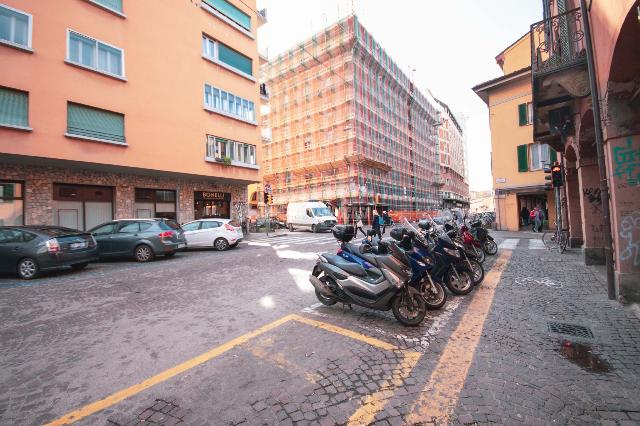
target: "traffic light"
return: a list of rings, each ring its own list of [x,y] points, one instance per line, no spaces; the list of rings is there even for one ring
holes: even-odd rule
[[[563,186],[563,181],[562,168],[560,163],[556,162],[550,167],[544,167],[545,181],[550,181],[545,183],[545,190],[549,191],[555,188],[559,188]]]
[[[265,201],[264,199],[265,204],[270,205],[273,203],[273,197],[271,193],[265,193]]]

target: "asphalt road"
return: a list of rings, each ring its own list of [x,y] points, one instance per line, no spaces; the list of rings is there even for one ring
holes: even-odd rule
[[[467,297],[451,297],[444,310],[431,313],[419,328],[400,327],[391,314],[353,308],[319,306],[307,278],[319,251],[335,251],[336,245],[330,235],[299,233],[268,239],[261,235],[227,252],[191,251],[143,265],[128,261],[97,263],[80,272],[61,271],[27,283],[11,277],[0,277],[0,384],[0,424],[12,425],[57,423],[98,424],[197,424],[342,424],[398,424],[441,419],[454,423],[491,421],[489,414],[507,424],[512,420],[535,424],[553,418],[566,421],[585,412],[567,410],[575,397],[568,392],[558,408],[544,398],[535,404],[552,407],[546,412],[514,403],[512,410],[507,397],[486,405],[499,407],[500,413],[488,412],[467,388],[479,361],[478,346],[491,353],[500,340],[486,340],[488,329],[503,330],[505,320],[514,333],[522,333],[507,319],[517,313],[493,304],[494,298],[512,296],[505,280],[542,253],[529,235],[498,237],[505,248],[487,262],[487,283]],[[639,336],[632,333],[624,342],[632,359]],[[502,361],[483,370],[505,374]],[[618,390],[618,394],[637,384],[636,376]],[[439,404],[435,409],[424,397],[434,395]],[[633,420],[627,406],[624,419]],[[608,364],[616,370],[613,357]]]

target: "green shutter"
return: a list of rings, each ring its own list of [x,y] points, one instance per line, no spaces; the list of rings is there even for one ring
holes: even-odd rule
[[[550,163],[552,164],[557,161],[557,152],[553,149],[549,147],[550,155]]]
[[[517,147],[518,163],[518,171],[521,172],[527,172],[529,168],[528,167],[527,149],[528,149],[527,145],[520,145]]]
[[[25,92],[4,88],[0,87],[0,124],[13,126],[28,127],[28,94]]]
[[[73,135],[108,140],[123,143],[125,142],[124,131],[124,115],[78,104],[68,103],[68,123],[67,132]]]
[[[96,3],[98,3],[108,8],[116,11],[122,13],[123,11],[122,4],[122,0],[92,0]]]
[[[218,43],[218,60],[248,75],[252,75],[252,60],[249,58],[239,53],[220,43]]]
[[[251,17],[236,7],[225,0],[204,0],[204,2],[244,28],[251,31]]]
[[[527,125],[527,105],[528,104],[524,103],[518,105],[519,121],[519,125],[522,126]]]

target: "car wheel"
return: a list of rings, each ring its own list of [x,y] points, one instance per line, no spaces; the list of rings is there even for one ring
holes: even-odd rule
[[[223,238],[219,238],[214,241],[214,246],[216,250],[221,251],[227,250],[229,248],[229,244],[227,240]]]
[[[37,277],[39,273],[39,268],[37,263],[34,259],[30,258],[23,258],[18,262],[17,269],[18,276],[22,279],[29,280]]]
[[[316,225],[314,223],[311,227],[311,231],[312,233],[316,233],[317,231]]]
[[[292,224],[289,224],[289,231],[292,232],[294,231],[294,228]]]
[[[89,263],[87,262],[82,262],[84,263],[79,263],[71,265],[71,268],[74,270],[81,270],[87,267]]]
[[[135,259],[139,262],[147,262],[154,259],[154,255],[153,251],[151,247],[145,244],[141,244],[136,247],[134,251],[134,255]]]

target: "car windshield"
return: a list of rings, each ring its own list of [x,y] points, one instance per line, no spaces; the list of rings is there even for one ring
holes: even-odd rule
[[[332,214],[329,208],[325,207],[319,207],[317,208],[312,208],[313,214],[318,217],[321,216],[332,216]]]
[[[181,229],[180,225],[175,221],[173,220],[160,220],[159,225],[160,229],[167,230],[177,230]]]

